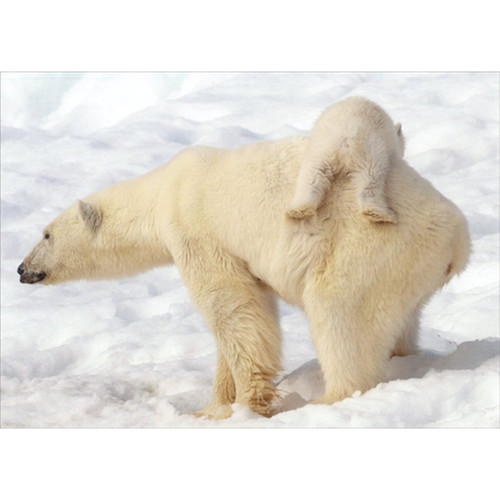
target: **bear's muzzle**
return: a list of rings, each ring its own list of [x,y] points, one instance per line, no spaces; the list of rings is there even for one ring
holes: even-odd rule
[[[43,280],[46,276],[46,272],[27,272],[25,268],[24,263],[21,263],[17,270],[17,271],[20,276],[20,282],[23,283],[32,284],[37,283]]]

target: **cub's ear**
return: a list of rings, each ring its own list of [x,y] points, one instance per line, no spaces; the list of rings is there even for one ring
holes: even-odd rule
[[[399,143],[399,146],[401,158],[403,158],[405,151],[405,138],[403,132],[401,123],[396,123],[395,128],[397,135],[397,139]]]
[[[99,227],[101,223],[102,217],[100,211],[94,206],[88,203],[79,200],[78,202],[79,214],[83,222],[86,226],[91,232],[95,233]]]

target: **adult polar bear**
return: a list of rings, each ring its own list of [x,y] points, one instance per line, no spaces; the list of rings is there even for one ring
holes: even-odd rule
[[[413,350],[421,307],[436,290],[464,268],[469,252],[469,237],[465,219],[457,207],[439,193],[400,158],[386,176],[385,195],[397,217],[398,224],[374,223],[360,214],[348,173],[338,173],[323,199],[313,223],[293,221],[284,214],[293,195],[302,156],[309,140],[305,137],[293,137],[271,142],[257,143],[234,150],[191,146],[164,166],[138,178],[121,182],[94,194],[68,208],[46,227],[43,237],[19,267],[21,282],[53,284],[68,280],[120,277],[175,262],[196,304],[214,334],[219,352],[211,404],[199,414],[221,419],[231,414],[231,403],[238,402],[267,417],[279,409],[279,396],[273,382],[280,368],[280,332],[274,296],[305,309],[327,388],[319,403],[334,403],[358,390],[364,391],[378,384],[391,353],[402,355]]]

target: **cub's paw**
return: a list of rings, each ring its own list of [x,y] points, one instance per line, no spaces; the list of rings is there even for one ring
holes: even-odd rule
[[[288,217],[293,219],[300,220],[307,219],[317,214],[314,208],[309,206],[301,206],[299,207],[289,206],[286,213]]]
[[[363,209],[363,215],[369,218],[371,222],[378,223],[388,223],[397,224],[397,218],[394,212],[390,208],[386,207],[367,207]]]

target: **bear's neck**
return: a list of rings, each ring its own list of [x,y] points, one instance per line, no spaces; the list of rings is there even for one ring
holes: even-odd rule
[[[145,271],[149,269],[171,263],[171,258],[161,232],[165,222],[158,208],[160,185],[142,182],[142,178],[138,178],[116,184],[105,190],[96,194],[96,204],[101,207],[102,215],[102,226],[99,231],[103,250],[111,261],[110,263],[116,270],[116,274],[122,276]]]

